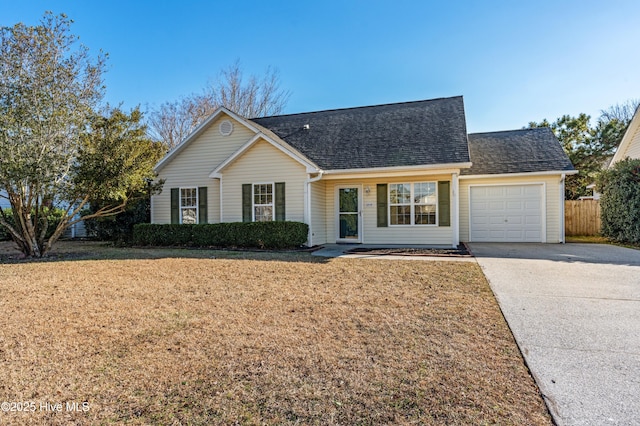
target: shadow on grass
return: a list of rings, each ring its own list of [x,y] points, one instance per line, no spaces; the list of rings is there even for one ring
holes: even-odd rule
[[[150,247],[117,247],[107,242],[71,240],[64,240],[56,243],[50,253],[42,258],[26,258],[17,250],[12,242],[0,242],[0,264],[71,261],[86,260],[140,260],[178,258],[211,259],[225,259],[319,263],[327,263],[329,259],[310,255],[312,251],[306,250],[233,250],[190,248],[180,248],[172,247],[168,248]]]

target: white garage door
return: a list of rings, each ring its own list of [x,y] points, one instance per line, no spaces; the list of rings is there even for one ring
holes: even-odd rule
[[[470,241],[481,242],[543,242],[542,214],[543,210],[543,185],[530,185],[470,186]]]

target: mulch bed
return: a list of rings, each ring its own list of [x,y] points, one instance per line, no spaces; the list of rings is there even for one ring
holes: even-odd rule
[[[465,244],[461,244],[454,248],[363,248],[355,248],[348,251],[345,253],[354,254],[386,255],[403,256],[428,256],[451,257],[471,257],[473,256],[468,248]]]

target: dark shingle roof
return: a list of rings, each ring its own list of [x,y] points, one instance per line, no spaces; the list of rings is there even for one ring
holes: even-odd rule
[[[569,171],[575,169],[550,128],[535,128],[509,131],[469,134],[469,147],[471,160],[473,164],[471,169],[463,169],[460,174],[467,175],[475,175],[550,171]]]
[[[463,100],[462,96],[422,101],[303,113],[252,119],[252,121],[270,130],[322,168],[326,170],[425,165],[469,162],[469,155]],[[309,124],[308,130],[302,128]]]

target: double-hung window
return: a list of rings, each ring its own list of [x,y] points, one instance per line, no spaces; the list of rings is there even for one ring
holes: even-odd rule
[[[170,219],[172,224],[186,224],[207,223],[208,216],[207,213],[207,187],[175,187],[170,189]]]
[[[198,217],[198,192],[197,188],[193,187],[194,188],[180,188],[180,223],[185,224],[196,224]]]
[[[263,221],[286,221],[285,190],[285,182],[276,182],[274,183],[250,183],[242,184],[242,222]]]
[[[266,221],[274,221],[274,186],[271,182],[266,184],[253,184],[253,220],[257,222]]]
[[[411,225],[411,184],[389,184],[390,208],[390,220],[391,225]]]
[[[437,187],[436,182],[419,182],[417,183],[407,183],[389,184],[389,209],[390,225],[436,225],[437,221]]]

